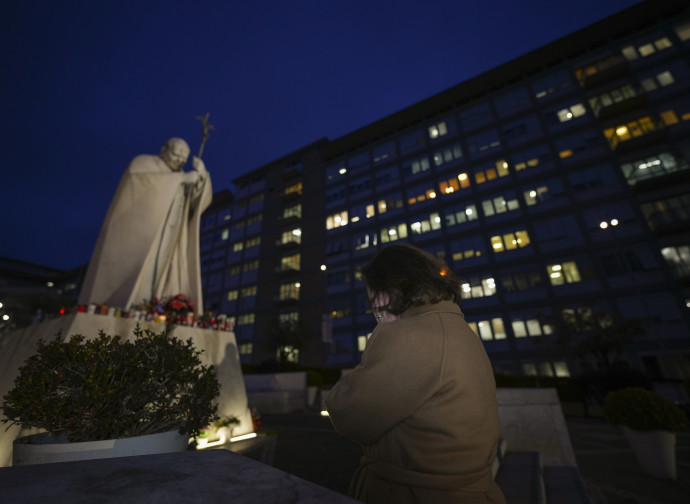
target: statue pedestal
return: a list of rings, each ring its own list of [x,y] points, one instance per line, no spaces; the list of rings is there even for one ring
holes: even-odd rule
[[[65,337],[80,333],[87,338],[97,337],[99,330],[111,335],[119,335],[126,339],[133,339],[132,330],[136,327],[137,321],[132,319],[84,313],[81,312],[49,320],[40,324],[17,330],[0,337],[0,400],[12,387],[20,367],[24,364],[25,360],[36,352],[36,346],[39,339],[49,340],[54,338],[60,330]],[[183,340],[192,339],[195,348],[202,351],[200,358],[203,364],[215,366],[220,387],[218,416],[236,416],[241,422],[234,430],[234,435],[246,434],[254,431],[234,333],[229,332],[174,325],[171,330],[170,335]],[[0,424],[0,467],[11,466],[12,452],[12,443],[18,436],[34,433],[29,431],[22,431],[17,425],[5,430],[5,425]],[[159,333],[165,328],[164,324],[139,321],[140,327]]]

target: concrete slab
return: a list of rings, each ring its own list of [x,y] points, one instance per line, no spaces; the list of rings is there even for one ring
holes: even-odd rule
[[[63,463],[0,468],[0,485],[3,503],[24,504],[50,502],[54,504],[92,503],[111,504],[162,502],[169,504],[224,502],[239,504],[296,504],[353,504],[357,501],[248,458],[223,450],[209,450]]]

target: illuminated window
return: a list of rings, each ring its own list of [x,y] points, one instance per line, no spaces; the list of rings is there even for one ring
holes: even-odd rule
[[[283,361],[294,363],[299,363],[299,349],[291,345],[285,345],[280,347],[276,351],[276,358],[279,362]]]
[[[670,71],[667,70],[656,75],[656,76],[643,79],[640,83],[643,89],[648,92],[654,91],[660,87],[664,87],[675,83],[675,79]]]
[[[690,22],[685,22],[675,27],[676,34],[677,34],[680,40],[685,41],[690,40]]]
[[[514,154],[512,158],[515,171],[518,172],[529,169],[533,171],[536,167],[545,165],[552,160],[552,154],[546,145],[541,144],[537,146]]]
[[[571,78],[568,72],[561,70],[556,73],[543,77],[534,81],[532,88],[537,99],[543,99],[551,95],[555,96],[557,94],[566,90],[572,86]]]
[[[240,355],[247,355],[252,354],[253,350],[253,343],[249,342],[250,343],[243,343],[239,344],[239,346],[238,350]]]
[[[237,326],[253,324],[255,323],[255,315],[254,313],[250,313],[248,314],[243,314],[239,316],[237,320]]]
[[[484,214],[487,217],[519,209],[519,204],[515,193],[511,191],[503,195],[498,196],[482,201],[482,206]]]
[[[232,290],[227,292],[227,300],[230,301],[237,300],[238,298],[238,290]]]
[[[559,110],[555,113],[560,123],[561,122],[566,122],[578,117],[582,116],[586,114],[586,109],[582,103],[578,103],[576,104]]]
[[[635,185],[637,181],[664,175],[667,173],[676,171],[680,169],[674,156],[668,152],[664,152],[653,156],[622,165],[621,169],[625,177],[630,185]]]
[[[491,296],[496,294],[496,286],[494,278],[489,276],[485,276],[483,277],[472,277],[467,281],[461,283],[461,290],[462,298],[465,299],[477,298]]]
[[[446,226],[450,227],[468,222],[478,220],[478,213],[475,205],[460,205],[451,207],[445,210],[444,216],[446,224]]]
[[[283,245],[285,244],[292,243],[298,244],[301,243],[301,228],[296,228],[289,230],[282,233],[280,242],[278,243]]]
[[[283,301],[286,300],[299,300],[300,285],[301,286],[299,282],[290,282],[292,283],[281,284],[279,287],[279,300]]]
[[[390,213],[403,210],[403,203],[402,196],[399,192],[386,197],[382,199],[377,202],[377,210],[378,214]]]
[[[358,350],[359,352],[363,352],[365,350],[366,346],[368,340],[371,335],[371,333],[366,334],[368,335],[363,335],[357,336],[357,342]]]
[[[559,361],[553,363],[554,370],[557,377],[569,377],[571,376],[567,362],[563,361]]]
[[[451,241],[450,245],[453,261],[459,261],[467,259],[482,257],[485,253],[485,245],[482,236],[472,236],[470,237],[459,238]]]
[[[415,175],[425,172],[429,170],[431,165],[428,157],[424,156],[404,163],[403,166],[403,172],[406,176]]]
[[[442,121],[429,127],[428,130],[429,138],[434,139],[446,135],[448,132],[446,122]]]
[[[254,261],[249,261],[243,264],[242,267],[242,271],[245,272],[257,270],[259,267],[259,261],[257,260],[252,260]]]
[[[357,250],[365,249],[371,246],[378,246],[378,235],[375,231],[370,231],[355,236],[353,239],[353,245],[356,251]]]
[[[327,230],[328,230],[348,225],[348,211],[342,211],[327,217],[326,222],[326,226]]]
[[[408,196],[407,203],[410,205],[412,205],[426,201],[436,198],[437,194],[433,186],[429,187],[431,183],[428,183],[422,186],[418,186],[411,188],[406,191]]]
[[[325,169],[325,175],[327,181],[331,181],[345,175],[347,173],[347,169],[343,161],[341,161],[333,165],[329,166]]]
[[[294,194],[302,194],[302,182],[300,181],[285,188],[284,193],[285,195]]]
[[[615,127],[604,130],[604,134],[608,141],[612,149],[615,149],[620,142],[628,141],[635,137],[639,137],[658,128],[650,116],[646,116],[638,119],[638,120],[619,125]]]
[[[442,150],[434,152],[433,157],[434,163],[437,167],[442,165],[453,161],[462,158],[462,150],[460,144],[455,144],[457,145],[450,146]]]
[[[243,297],[241,298],[256,296],[257,294],[257,286],[253,285],[255,286],[250,286],[242,288],[240,291],[240,297]]]
[[[401,224],[381,228],[380,235],[382,243],[392,242],[397,240],[407,238],[408,234],[407,231],[407,227],[405,223],[399,223]]]
[[[505,339],[506,335],[504,325],[502,318],[491,318],[493,319],[474,322],[468,322],[468,324],[473,331],[483,340],[488,341]]]
[[[581,278],[579,270],[575,262],[566,262],[564,263],[547,265],[547,271],[551,284],[555,286],[570,283],[576,283],[581,282]]]
[[[611,68],[614,68],[625,62],[622,56],[615,54],[602,59],[584,67],[576,69],[575,74],[581,86],[585,87],[587,78],[600,72],[605,71]]]
[[[369,219],[375,217],[375,205],[371,203],[365,203],[359,204],[353,206],[350,211],[350,222],[355,223]]]
[[[552,332],[551,327],[546,324],[543,325],[538,319],[530,316],[525,317],[521,316],[515,316],[510,323],[516,338],[521,338],[529,336],[534,337],[550,334]]]
[[[669,126],[675,124],[679,122],[679,120],[674,110],[668,110],[660,113],[660,117],[666,126]]]
[[[494,166],[484,169],[476,169],[474,174],[476,183],[481,184],[488,181],[494,180],[498,178],[508,176],[509,174],[509,166],[507,161],[503,160],[496,161]]]
[[[523,196],[527,205],[532,206],[543,201],[547,199],[548,197],[549,188],[546,186],[539,186],[523,192]]]
[[[242,251],[244,246],[243,242],[237,242],[233,244],[233,252],[237,252]]]
[[[509,233],[501,235],[497,235],[490,238],[492,248],[496,253],[520,248],[528,246],[531,243],[527,231],[521,230],[513,233]]]
[[[293,255],[282,257],[280,267],[281,271],[300,271],[300,258],[301,258],[300,254],[293,254]]]
[[[260,245],[261,239],[261,237],[254,237],[254,238],[247,239],[245,243],[245,247],[248,248],[254,247]]]
[[[278,320],[281,325],[293,325],[298,323],[299,319],[299,313],[295,311],[290,312],[282,313],[278,314]]]
[[[412,234],[423,234],[432,231],[437,230],[441,228],[441,219],[438,213],[433,213],[424,218],[411,223],[410,228]]]
[[[643,58],[654,54],[659,51],[672,47],[671,41],[665,36],[654,41],[638,46],[628,46],[622,49],[623,56],[629,61],[633,61],[641,57]]]
[[[470,187],[470,180],[467,173],[460,173],[455,177],[439,182],[439,187],[441,194],[450,194],[456,191]]]
[[[283,211],[283,218],[286,219],[293,217],[297,218],[301,218],[302,214],[301,210],[302,210],[301,204],[297,204],[286,208]]]

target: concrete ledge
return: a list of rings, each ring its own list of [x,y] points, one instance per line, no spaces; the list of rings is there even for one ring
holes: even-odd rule
[[[64,463],[0,468],[0,482],[2,501],[15,504],[45,502],[64,504],[79,502],[96,502],[104,504],[163,502],[167,504],[185,504],[193,502],[231,502],[237,504],[323,504],[353,504],[357,502],[345,496],[237,454],[222,450],[209,450]]]
[[[503,433],[509,451],[534,451],[539,452],[545,466],[567,466],[576,467],[577,465],[562,409],[555,389],[511,388],[498,388],[497,395],[499,417]]]
[[[288,413],[303,410],[307,403],[307,379],[306,372],[287,372],[285,373],[273,373],[251,374],[245,375],[244,378],[249,406],[258,409],[260,413]]]

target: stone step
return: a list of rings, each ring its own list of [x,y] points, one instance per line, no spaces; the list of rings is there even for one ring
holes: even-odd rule
[[[503,492],[509,504],[547,504],[543,475],[542,459],[538,451],[518,451],[512,452],[508,451],[502,456],[495,480]]]
[[[580,474],[576,467],[568,466],[547,466],[543,468],[543,475],[545,487],[546,501],[550,504],[593,504],[593,500],[588,492]]]

